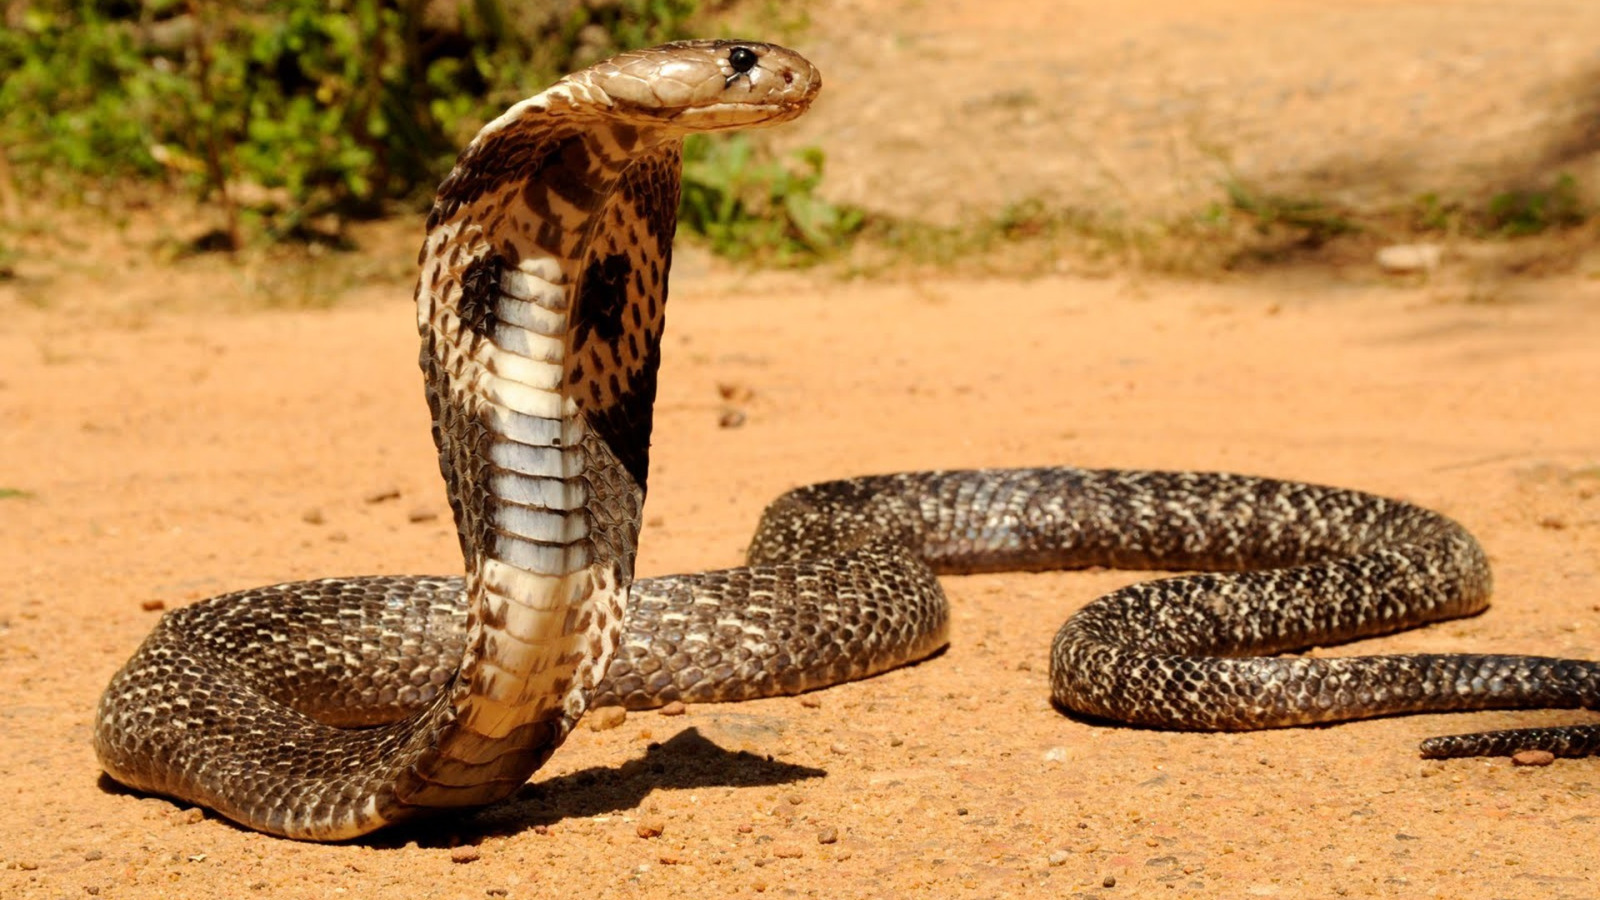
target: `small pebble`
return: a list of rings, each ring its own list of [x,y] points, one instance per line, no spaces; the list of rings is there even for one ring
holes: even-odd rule
[[[772,856],[781,859],[792,859],[804,857],[804,851],[802,847],[792,844],[780,844],[774,846],[771,851]]]
[[[1548,766],[1554,762],[1555,756],[1552,752],[1544,750],[1522,750],[1512,756],[1512,764],[1518,766]]]
[[[1442,256],[1442,247],[1431,244],[1410,244],[1408,245],[1393,245],[1382,248],[1376,253],[1376,261],[1379,267],[1390,273],[1403,274],[1431,271],[1437,268]]]
[[[485,890],[486,895],[492,897],[503,897],[508,896],[509,892],[508,889],[499,887],[492,887]]]
[[[733,429],[741,427],[747,422],[747,416],[743,411],[738,409],[728,409],[723,411],[719,417],[718,423],[719,427],[726,429]]]
[[[840,742],[836,742],[831,744],[829,748],[832,753],[836,755],[847,755],[850,753],[850,749],[847,745]]]
[[[1562,519],[1552,516],[1540,518],[1537,524],[1542,528],[1549,530],[1563,530],[1567,527],[1567,523]]]
[[[196,824],[204,820],[204,811],[199,808],[192,808],[187,810],[181,815],[179,820],[181,824]]]
[[[395,487],[389,487],[368,493],[363,499],[367,504],[375,504],[397,499],[401,496],[401,491]]]
[[[100,892],[100,887],[96,885],[87,885],[83,888],[87,894],[91,896],[98,896]]]
[[[594,732],[599,732],[613,729],[618,727],[626,721],[626,711],[621,707],[610,706],[592,710],[586,718],[588,728]]]
[[[478,847],[467,845],[461,845],[451,849],[450,854],[450,858],[453,863],[462,864],[473,862],[479,860],[481,855]]]
[[[822,701],[816,694],[808,694],[800,697],[799,702],[802,707],[815,709],[822,707]]]
[[[1070,853],[1064,850],[1059,850],[1050,854],[1047,861],[1050,867],[1060,867],[1070,860]]]
[[[96,849],[85,852],[84,859],[91,862],[101,860],[104,855],[102,851]]]
[[[408,521],[412,523],[424,523],[436,520],[439,516],[437,510],[421,507],[417,507],[408,512],[407,517]]]
[[[165,609],[165,602],[160,599],[148,599],[140,602],[140,608],[144,611],[160,611]]]
[[[1115,876],[1109,874],[1104,877],[1102,883],[1103,887],[1111,888],[1116,886],[1117,880]]]
[[[635,831],[640,838],[649,839],[655,838],[663,834],[666,827],[665,819],[659,816],[648,816],[637,823]]]
[[[677,865],[682,861],[678,855],[670,853],[662,853],[658,858],[658,863],[662,865]]]
[[[659,713],[664,716],[681,716],[685,714],[687,710],[686,706],[682,701],[674,700],[666,704],[660,708]]]
[[[817,832],[817,840],[819,844],[828,845],[836,843],[838,839],[838,832],[836,827],[830,826],[824,826]]]
[[[748,401],[754,397],[754,390],[742,384],[730,382],[718,382],[717,387],[718,394],[722,399],[732,401]]]
[[[748,834],[753,832],[753,826],[747,823],[737,825],[736,831],[741,834]]]
[[[307,524],[318,525],[324,524],[325,520],[324,514],[321,509],[313,507],[304,511],[301,516],[301,520]]]

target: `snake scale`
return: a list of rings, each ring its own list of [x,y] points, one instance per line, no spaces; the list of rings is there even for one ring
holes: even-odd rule
[[[1484,609],[1492,585],[1484,552],[1457,523],[1412,505],[1333,488],[1223,474],[1052,469],[927,472],[860,478],[797,488],[764,513],[746,567],[633,582],[684,136],[782,122],[802,114],[821,88],[817,70],[793,51],[754,42],[700,41],[626,53],[565,78],[489,123],[462,153],[428,216],[416,295],[424,380],[440,462],[465,562],[465,577],[376,576],[284,584],[229,594],[168,612],[103,694],[94,739],[105,772],[124,785],[206,806],[253,829],[300,839],[341,840],[427,813],[494,803],[517,789],[551,754],[590,705],[724,700],[792,693],[872,674],[936,652],[948,639],[940,573],[1107,566],[1192,572],[1133,585],[1088,604],[1061,627],[1050,654],[1053,698],[1064,709],[1171,729],[1252,729],[1417,711],[1509,707],[1595,707],[1600,699],[1600,665],[1587,661],[1475,655],[1283,659],[1277,652],[1378,634]],[[1534,745],[1577,756],[1600,748],[1600,727],[1432,739],[1426,755],[1498,753]]]

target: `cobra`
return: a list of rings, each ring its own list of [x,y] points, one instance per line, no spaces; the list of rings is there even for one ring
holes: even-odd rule
[[[436,447],[466,566],[463,577],[362,576],[283,584],[221,596],[167,613],[105,691],[94,740],[104,771],[127,786],[204,805],[252,829],[305,840],[342,840],[418,816],[498,802],[528,780],[592,705],[741,699],[797,692],[870,675],[929,655],[947,643],[948,619],[938,574],[1096,565],[1200,572],[1132,586],[1089,604],[1062,627],[1052,648],[1052,692],[1058,705],[1096,715],[1176,729],[1251,729],[1437,709],[1596,706],[1600,669],[1593,661],[1471,655],[1277,659],[1283,650],[1377,634],[1483,609],[1491,587],[1485,554],[1461,526],[1425,509],[1357,492],[1225,474],[1044,469],[910,473],[852,479],[796,489],[767,508],[743,568],[633,580],[679,186],[679,149],[686,134],[777,124],[805,112],[821,87],[817,69],[793,51],[750,41],[695,41],[626,53],[569,76],[489,123],[462,153],[428,216],[416,295],[421,361]],[[1541,745],[1572,756],[1600,747],[1600,728],[1581,727],[1436,739],[1423,752],[1461,755]]]

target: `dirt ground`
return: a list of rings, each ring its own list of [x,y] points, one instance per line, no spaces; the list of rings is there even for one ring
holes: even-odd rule
[[[1317,198],[1359,208],[1388,206],[1431,193],[1445,200],[1540,184],[1561,171],[1592,187],[1600,182],[1600,4],[1579,0],[1502,3],[1465,0],[1126,0],[1115,4],[1070,0],[820,0],[812,20],[826,37],[805,47],[824,74],[826,88],[816,110],[785,133],[795,143],[819,143],[828,150],[828,194],[886,213],[948,222],[1030,200],[1052,201],[1107,218],[1187,215],[1220,198],[1219,184],[1234,181],[1258,192]]]
[[[119,251],[76,269],[24,259],[0,292],[0,790],[0,897],[198,897],[895,896],[1091,896],[1589,898],[1600,896],[1600,771],[1593,760],[1517,769],[1504,760],[1419,761],[1414,743],[1429,734],[1595,719],[1594,713],[1534,711],[1425,716],[1246,734],[1172,734],[1072,719],[1047,702],[1047,641],[1067,613],[1137,573],[992,575],[947,579],[955,616],[950,650],[924,664],[804,697],[634,715],[614,730],[580,729],[510,804],[337,847],[270,839],[165,800],[127,794],[99,779],[90,739],[96,696],[166,607],[253,585],[335,574],[456,571],[460,565],[420,396],[406,247],[366,246],[385,255],[328,309],[260,310],[261,275],[213,261],[158,266],[125,234]],[[1423,281],[1358,269],[1284,272],[1213,283],[1165,281],[1130,273],[1100,279],[843,281],[734,271],[689,252],[675,274],[640,575],[733,565],[765,501],[794,485],[842,475],[916,468],[1052,464],[1221,469],[1346,485],[1413,500],[1456,517],[1481,537],[1497,569],[1496,603],[1486,615],[1362,643],[1361,652],[1498,651],[1600,659],[1600,265],[1545,279],[1480,277],[1470,247],[1449,248],[1443,269]],[[1456,65],[1470,83],[1431,81],[1449,102],[1412,107],[1433,124],[1476,122],[1473,144],[1413,131],[1422,148],[1450,145],[1436,172],[1467,173],[1477,158],[1542,159],[1544,131],[1521,131],[1520,103],[1597,62],[1594,3],[1138,2],[1121,17],[1085,3],[1050,4],[1060,17],[1023,21],[1021,0],[920,6],[856,3],[817,17],[817,58],[836,98],[817,115],[841,189],[953,198],[957,208],[994,208],[1016,184],[1079,166],[1095,128],[1056,143],[1023,129],[995,183],[975,184],[925,152],[945,125],[1006,133],[998,119],[962,120],[960,94],[925,91],[905,107],[926,129],[897,142],[899,86],[993,76],[992,91],[1051,64],[1107,96],[1157,96],[1178,85],[1197,42],[1212,41],[1217,103],[1257,52],[1259,95],[1299,98],[1238,132],[1239,146],[1382,159],[1408,132],[1404,122],[1372,115],[1373,144],[1297,126],[1380,104],[1397,73]],[[1332,79],[1325,103],[1301,88],[1323,74]],[[1505,48],[1475,68],[1461,62],[1481,47]],[[730,406],[745,414],[741,428],[720,426]]]

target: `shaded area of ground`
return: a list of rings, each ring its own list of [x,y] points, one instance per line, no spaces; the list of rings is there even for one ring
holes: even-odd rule
[[[1403,205],[1426,193],[1480,200],[1500,191],[1543,186],[1564,171],[1593,188],[1600,180],[1600,8],[1582,0],[1509,4],[1435,0],[1278,3],[1259,0],[1149,0],[1120,4],[968,0],[940,3],[825,0],[815,18],[826,37],[810,49],[828,81],[819,109],[790,133],[795,143],[818,142],[829,151],[829,192],[841,199],[895,215],[952,221],[1034,198],[1133,219],[1191,214],[1224,197],[1219,185],[1240,180],[1255,189],[1360,206]]]

